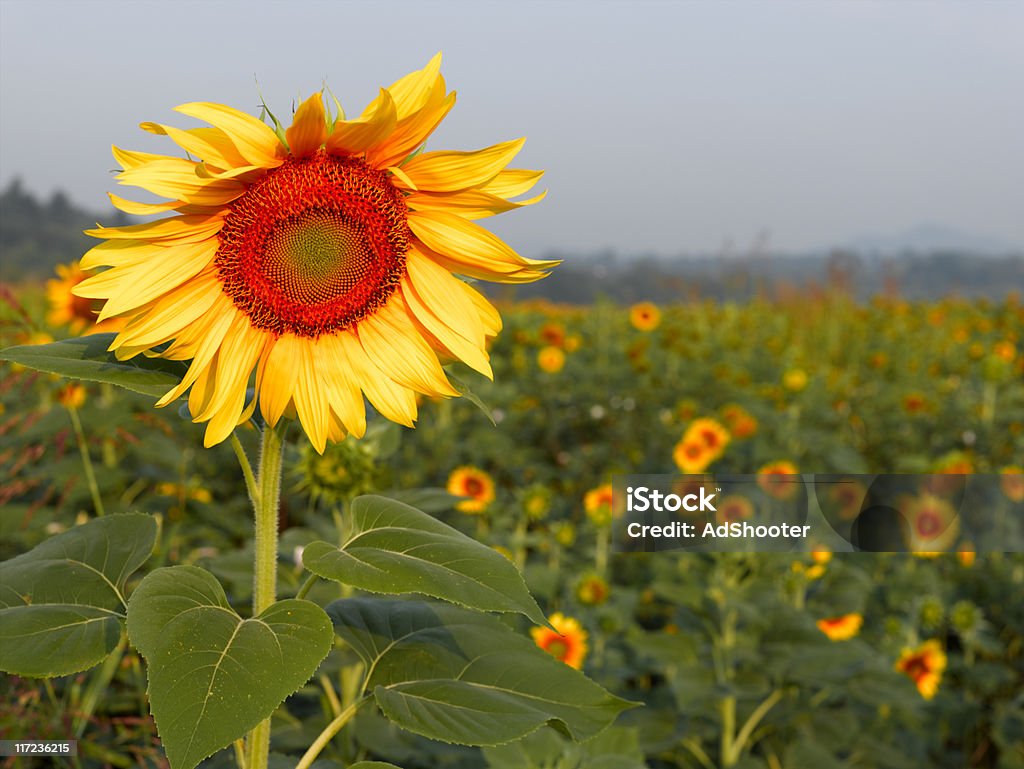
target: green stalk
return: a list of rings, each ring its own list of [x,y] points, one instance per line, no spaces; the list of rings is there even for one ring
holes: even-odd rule
[[[355,715],[359,707],[367,699],[360,699],[352,703],[324,729],[309,748],[296,766],[296,769],[308,769],[331,740]]]
[[[278,528],[283,442],[282,437],[283,427],[266,427],[263,432],[259,469],[255,484],[254,514],[255,518],[254,588],[252,614],[255,618],[272,605],[276,597]],[[269,755],[271,721],[269,717],[257,725],[248,735],[246,769],[266,769]]]
[[[82,459],[83,467],[89,489],[97,516],[103,516],[105,513],[88,448],[83,428],[76,407],[69,404],[67,408],[71,419]]]

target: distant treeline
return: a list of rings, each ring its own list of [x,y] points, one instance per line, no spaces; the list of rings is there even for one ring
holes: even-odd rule
[[[1024,255],[982,256],[961,252],[908,253],[890,257],[864,256],[838,250],[830,254],[791,256],[628,258],[607,254],[548,254],[532,256],[565,260],[545,281],[519,286],[484,285],[490,295],[522,299],[541,298],[560,303],[587,304],[602,296],[625,304],[645,299],[663,303],[699,299],[744,300],[756,297],[777,299],[837,290],[861,298],[888,293],[917,300],[949,295],[1001,298],[1009,291],[1024,289]],[[108,225],[125,224],[129,218],[111,209],[105,214],[87,211],[72,205],[65,193],[57,192],[44,202],[25,190],[20,180],[14,179],[0,195],[0,274],[6,282],[51,277],[57,265],[77,259],[97,242],[81,233],[99,222]]]

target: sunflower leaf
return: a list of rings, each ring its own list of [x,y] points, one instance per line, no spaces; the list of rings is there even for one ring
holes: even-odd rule
[[[559,661],[493,617],[440,604],[361,598],[336,601],[326,608],[338,634],[360,656],[370,673],[365,684],[386,716],[403,729],[433,739],[468,745],[498,745],[518,739],[549,723],[579,741],[590,739],[611,724],[620,712],[636,705],[614,696],[576,670]]]
[[[178,361],[140,356],[127,360],[119,360],[107,349],[116,335],[112,333],[101,333],[44,344],[15,346],[0,350],[0,360],[6,360],[33,369],[74,379],[109,383],[147,396],[159,397],[180,382],[187,369]]]
[[[66,675],[90,668],[104,659],[117,645],[121,635],[125,610],[124,592],[127,579],[152,553],[158,526],[153,517],[141,514],[121,514],[98,518],[49,539],[28,552],[0,564],[0,670],[24,676],[45,677]]]
[[[210,572],[189,565],[156,569],[145,578],[133,594],[128,607],[128,636],[147,661],[150,706],[172,769],[191,769],[208,756],[232,743],[274,712],[283,700],[300,688],[314,673],[331,648],[333,636],[328,618],[319,606],[306,600],[289,599],[276,602],[255,618],[243,619],[232,609],[220,584]]]
[[[487,418],[493,427],[497,425],[493,416],[491,408],[486,405],[483,400],[472,391],[467,383],[448,369],[445,372],[451,384],[459,393],[461,397],[465,398],[479,409]]]
[[[546,624],[545,617],[530,594],[520,573],[506,557],[425,513],[398,500],[377,496],[362,496],[352,502],[348,539],[341,548],[321,540],[305,546],[302,557],[305,567],[318,576],[372,592],[390,594],[419,593],[482,611],[519,612],[539,624]]]

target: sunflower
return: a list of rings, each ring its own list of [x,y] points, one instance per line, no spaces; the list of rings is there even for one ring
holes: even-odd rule
[[[651,302],[642,302],[631,306],[629,313],[630,321],[635,329],[646,332],[652,331],[659,326],[661,319],[661,312],[657,306]]]
[[[701,438],[691,436],[680,440],[673,449],[673,459],[680,471],[685,474],[693,474],[703,472],[715,457]]]
[[[798,487],[801,482],[799,478],[788,477],[798,475],[799,471],[795,464],[786,460],[781,460],[766,464],[757,471],[757,484],[766,493],[778,499],[791,499],[797,492]]]
[[[113,319],[97,324],[102,302],[75,295],[72,290],[90,276],[91,272],[82,269],[80,262],[74,261],[69,264],[56,266],[57,277],[47,281],[46,291],[49,308],[47,315],[47,323],[54,327],[67,326],[72,333],[78,335],[118,330],[119,324]]]
[[[932,639],[924,643],[916,649],[904,649],[899,659],[894,666],[896,670],[905,674],[913,681],[922,697],[927,700],[932,699],[936,693],[943,672],[947,664],[947,658],[938,640]]]
[[[908,549],[918,555],[935,554],[947,551],[953,546],[959,534],[959,518],[952,504],[944,498],[926,493],[915,497],[900,498],[898,502],[900,512],[909,525],[906,533]]]
[[[219,443],[257,407],[270,425],[295,414],[317,450],[349,433],[361,437],[366,421],[363,395],[386,418],[411,427],[417,416],[415,395],[456,396],[439,359],[458,359],[487,376],[492,376],[484,341],[499,332],[501,320],[491,303],[456,275],[508,283],[536,281],[558,262],[527,260],[473,221],[539,201],[544,195],[514,202],[537,182],[543,172],[506,168],[523,144],[522,138],[472,152],[419,151],[455,103],[446,88],[437,54],[428,65],[382,90],[357,119],[347,119],[315,93],[299,105],[287,130],[225,105],[188,103],[176,110],[212,126],[187,130],[146,122],[144,130],[169,137],[188,153],[188,159],[113,149],[122,169],[118,181],[171,199],[159,204],[134,203],[112,195],[113,204],[130,215],[175,212],[173,216],[128,227],[97,228],[86,233],[105,240],[82,258],[83,268],[111,268],[75,286],[76,296],[105,300],[99,319],[123,317],[127,324],[110,346],[120,360],[143,353],[192,362],[180,383],[157,402],[168,405],[189,390],[189,409],[196,422],[207,422],[205,445]],[[246,404],[247,388],[255,371],[255,396]]]
[[[753,516],[755,510],[753,504],[746,497],[737,494],[733,494],[725,497],[717,504],[717,521],[719,524],[724,523],[739,522],[748,519]]]
[[[588,518],[597,526],[606,526],[610,524],[613,516],[614,495],[612,485],[607,483],[586,491],[584,498],[584,509]]]
[[[447,484],[447,491],[453,495],[468,498],[456,504],[456,509],[466,513],[475,514],[483,512],[495,498],[495,485],[491,476],[479,468],[468,466],[456,468],[450,475]]]
[[[531,630],[531,634],[536,644],[542,649],[558,659],[576,669],[581,669],[588,650],[587,639],[587,634],[576,619],[567,617],[560,613],[555,613],[549,617],[550,623],[555,630],[545,627],[535,627]]]
[[[701,418],[693,421],[686,431],[683,438],[684,442],[691,439],[702,442],[710,454],[712,459],[717,459],[722,455],[730,440],[730,435],[727,429],[716,420],[709,418]]]
[[[816,623],[817,627],[832,641],[847,640],[857,635],[863,624],[863,617],[858,612],[835,617],[819,619]]]
[[[566,357],[564,352],[559,347],[551,346],[545,346],[538,352],[537,359],[538,365],[544,372],[552,374],[557,373],[564,367]]]

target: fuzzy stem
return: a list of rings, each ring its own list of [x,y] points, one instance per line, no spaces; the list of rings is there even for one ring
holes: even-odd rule
[[[259,470],[255,485],[257,494],[254,504],[255,523],[254,586],[252,614],[255,618],[275,602],[277,574],[278,518],[280,495],[283,439],[283,428],[266,426],[263,433]],[[257,725],[248,735],[246,769],[266,769],[268,763],[271,721],[269,717]]]

